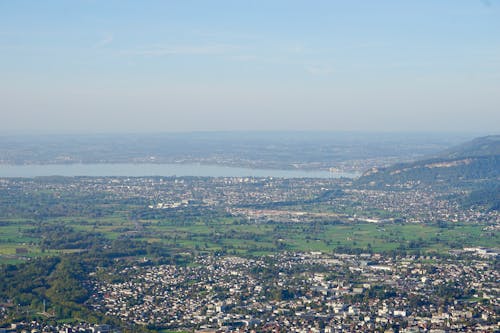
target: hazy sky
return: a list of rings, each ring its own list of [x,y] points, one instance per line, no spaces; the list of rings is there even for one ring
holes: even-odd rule
[[[486,0],[302,1],[282,0],[212,1],[135,1],[117,0],[17,1],[0,0],[0,133],[23,132],[123,132],[221,130],[288,130],[455,131],[500,132],[500,0]]]

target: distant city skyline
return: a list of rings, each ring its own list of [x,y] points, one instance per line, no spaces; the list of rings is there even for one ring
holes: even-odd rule
[[[311,131],[407,131],[499,133],[500,126],[500,1],[460,0],[430,1],[141,1],[54,0],[50,1],[0,1],[0,133],[90,133],[200,131]]]

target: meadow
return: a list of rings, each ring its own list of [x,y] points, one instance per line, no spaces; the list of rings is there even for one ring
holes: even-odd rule
[[[451,249],[467,246],[477,246],[494,247],[500,243],[498,233],[486,230],[484,225],[459,223],[431,224],[413,224],[345,222],[250,222],[237,217],[222,217],[205,219],[201,217],[181,222],[171,219],[156,219],[130,220],[125,216],[116,215],[101,218],[67,217],[36,221],[28,219],[0,220],[0,262],[13,262],[30,257],[57,255],[63,253],[85,250],[92,242],[98,242],[94,246],[119,239],[132,239],[162,246],[176,252],[215,252],[247,256],[262,255],[283,251],[360,252],[380,252],[403,251],[413,253],[445,253]]]

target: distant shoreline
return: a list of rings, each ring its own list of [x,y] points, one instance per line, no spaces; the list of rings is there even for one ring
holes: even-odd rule
[[[354,178],[360,175],[360,173],[348,172],[332,172],[327,170],[262,168],[238,167],[220,165],[197,163],[57,163],[50,164],[0,164],[0,177],[7,178],[14,178],[18,177],[25,178],[48,176],[96,176],[94,177],[115,176],[146,177],[151,176],[189,176],[212,177],[267,177],[290,178]]]

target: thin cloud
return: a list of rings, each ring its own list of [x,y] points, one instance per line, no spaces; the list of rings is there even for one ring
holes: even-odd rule
[[[330,66],[316,65],[307,65],[305,69],[309,74],[317,76],[326,76],[330,75],[334,72],[332,68]]]
[[[235,50],[236,47],[228,45],[203,45],[199,46],[191,45],[177,45],[173,46],[163,46],[146,48],[129,51],[124,52],[127,54],[139,56],[154,57],[172,56],[179,55],[222,55],[227,54]]]
[[[249,34],[236,32],[226,31],[227,30],[222,31],[212,30],[210,31],[206,29],[201,30],[197,29],[191,31],[191,33],[205,40],[214,42],[219,41],[262,41],[264,36],[257,34]]]
[[[103,47],[108,45],[112,43],[114,39],[114,35],[112,34],[108,34],[105,36],[95,44],[94,45],[93,47],[96,48]]]
[[[237,55],[235,56],[231,56],[230,59],[235,61],[248,62],[259,61],[260,59],[260,58],[254,55]]]

